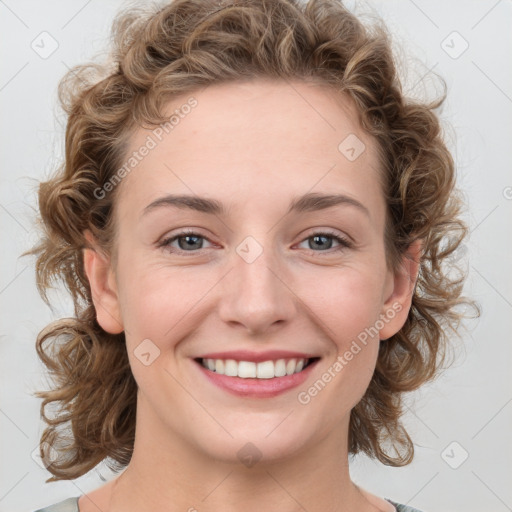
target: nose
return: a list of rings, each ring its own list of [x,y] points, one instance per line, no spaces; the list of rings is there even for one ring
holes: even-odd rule
[[[233,268],[222,282],[223,286],[219,308],[220,319],[231,325],[246,330],[252,335],[264,334],[278,325],[282,326],[293,317],[296,311],[296,300],[291,283],[291,277],[278,257],[271,250],[262,247],[263,251],[253,261],[249,252],[244,254],[243,249],[233,254]],[[254,247],[254,241],[249,251],[261,250]]]

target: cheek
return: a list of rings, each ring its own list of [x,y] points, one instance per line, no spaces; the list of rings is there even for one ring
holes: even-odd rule
[[[213,289],[219,277],[210,269],[173,268],[141,262],[139,264],[124,268],[119,277],[122,285],[119,289],[119,293],[128,349],[134,355],[143,349],[138,346],[145,340],[149,340],[156,345],[155,352],[160,351],[162,357],[155,361],[157,367],[170,357],[175,357],[181,341],[202,323],[213,305],[208,300],[212,295],[208,293]],[[146,342],[151,350],[152,345]]]
[[[377,272],[366,269],[345,268],[331,275],[329,279],[323,279],[321,287],[309,288],[317,291],[308,295],[308,305],[321,323],[323,332],[330,341],[334,351],[326,363],[322,377],[323,382],[328,381],[332,391],[336,390],[336,400],[340,401],[341,410],[353,407],[363,395],[372,377],[377,359],[380,341],[378,330],[376,326],[382,306],[381,300],[383,283]]]
[[[169,323],[169,317],[177,313],[171,297],[174,292],[163,289],[162,282],[150,275],[144,277],[133,275],[130,279],[126,281],[123,290],[121,290],[121,311],[125,327],[126,333],[128,337],[141,336],[152,338],[160,338],[162,329],[164,323]]]
[[[124,250],[124,258],[119,257],[118,274],[120,306],[127,331],[138,332],[147,331],[155,336],[164,325],[170,328],[173,318],[181,316],[188,305],[197,295],[196,302],[201,294],[199,289],[201,281],[196,278],[194,272],[184,269],[172,269],[159,262],[154,262],[155,258],[142,252],[138,255],[136,247],[133,251]],[[125,255],[130,252],[129,258]]]
[[[369,268],[348,268],[332,269],[322,279],[312,274],[309,279],[302,282],[302,290],[301,297],[311,310],[316,313],[316,317],[322,322],[322,326],[330,338],[335,341],[341,351],[362,333],[367,333],[369,339],[374,333],[369,327],[373,326],[379,317],[382,306],[381,302],[383,281],[378,272]]]

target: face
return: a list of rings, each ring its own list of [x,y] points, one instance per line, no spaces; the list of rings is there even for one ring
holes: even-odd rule
[[[146,153],[121,183],[115,212],[117,224],[117,261],[102,281],[98,256],[93,253],[85,259],[100,324],[109,332],[124,330],[132,372],[139,386],[137,428],[157,432],[211,458],[236,461],[247,441],[254,444],[263,458],[272,460],[304,452],[326,438],[345,446],[349,414],[365,392],[374,371],[379,345],[403,325],[409,288],[386,267],[384,247],[385,204],[375,142],[359,127],[356,111],[348,99],[324,87],[299,83],[261,81],[211,86],[196,94],[174,99],[168,106],[169,115],[179,108],[182,115],[169,133],[140,129],[132,138],[126,161],[135,152]],[[208,358],[219,372],[204,368]],[[301,372],[298,359],[310,361]]]

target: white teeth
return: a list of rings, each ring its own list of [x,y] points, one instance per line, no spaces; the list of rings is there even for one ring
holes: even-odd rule
[[[274,364],[275,368],[274,372],[276,377],[281,377],[286,375],[286,363],[284,359],[279,359],[281,360],[277,360]]]
[[[238,376],[242,378],[256,378],[257,373],[256,372],[256,363],[252,362],[244,361],[239,361],[238,364]]]
[[[287,362],[286,367],[286,374],[289,375],[293,374],[295,372],[296,364],[296,359],[291,359]]]
[[[257,364],[257,378],[261,378],[265,379],[274,378],[274,363],[271,361],[264,361],[266,362],[261,362]]]
[[[226,360],[225,363],[224,370],[224,374],[228,376],[237,376],[238,374],[238,366],[235,360]]]
[[[224,361],[222,360],[215,360],[215,370],[217,373],[224,374]]]
[[[203,366],[211,371],[228,376],[237,376],[241,378],[251,378],[268,379],[276,377],[281,377],[302,371],[306,365],[308,360],[291,358],[287,360],[281,359],[274,361],[270,360],[258,363],[247,361],[238,361],[230,359],[226,360],[216,359],[202,359],[201,361]]]

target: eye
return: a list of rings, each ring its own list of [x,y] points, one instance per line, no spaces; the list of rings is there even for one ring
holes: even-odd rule
[[[173,253],[182,253],[186,252],[190,253],[197,252],[204,248],[202,242],[208,239],[196,232],[186,230],[164,239],[157,246],[162,247]],[[328,232],[315,232],[301,243],[308,241],[312,241],[309,245],[308,249],[317,252],[326,252],[330,250],[334,241],[339,245],[333,248],[334,252],[340,251],[352,247],[352,243],[346,238],[337,234]],[[178,246],[172,246],[176,241]]]
[[[197,252],[203,248],[203,241],[207,239],[198,233],[191,231],[182,231],[182,232],[162,240],[157,246],[165,248],[172,252]],[[171,245],[175,242],[178,242],[178,247]]]
[[[307,248],[316,252],[325,252],[332,249],[332,244],[333,240],[340,245],[334,247],[333,251],[335,252],[344,250],[352,247],[352,243],[346,238],[341,236],[334,233],[326,232],[317,232],[306,238],[303,242],[310,241]]]

